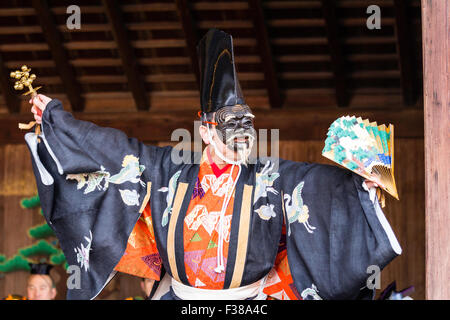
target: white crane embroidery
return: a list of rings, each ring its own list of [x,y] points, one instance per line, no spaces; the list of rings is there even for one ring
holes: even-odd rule
[[[101,170],[92,173],[66,174],[66,180],[77,180],[77,191],[85,187],[84,194],[87,194],[97,189],[101,191],[104,191],[108,189],[110,183],[119,185],[125,183],[125,182],[138,183],[143,187],[147,186],[140,178],[146,166],[139,164],[139,158],[132,155],[126,155],[122,162],[122,168],[119,173],[111,176],[110,172],[106,171],[102,165]],[[125,204],[129,206],[139,205],[139,195],[137,190],[127,190],[119,190],[122,199]],[[104,180],[104,186],[100,185]]]
[[[271,162],[268,160],[264,167],[260,173],[256,173],[256,179],[255,183],[256,185],[255,190],[254,201],[254,205],[260,198],[267,197],[267,192],[270,192],[276,195],[279,193],[275,190],[273,186],[274,181],[280,176],[278,172],[270,173],[273,169],[275,164],[274,162],[270,167]]]
[[[273,217],[276,217],[276,215],[273,204],[269,204],[271,205],[262,205],[257,209],[254,211],[257,212],[261,219],[266,220],[268,220]]]
[[[270,173],[273,169],[275,164],[274,162],[271,166],[271,161],[267,161],[264,167],[260,173],[256,173],[255,190],[253,204],[255,204],[260,198],[264,198],[268,196],[268,192],[272,193],[276,195],[279,193],[273,186],[274,181],[280,176],[278,172]],[[257,209],[253,210],[258,214],[260,218],[264,220],[268,220],[273,217],[277,217],[274,209],[274,205],[270,205],[262,205]]]
[[[313,283],[311,288],[308,288],[302,291],[301,295],[304,300],[307,300],[307,297],[310,296],[311,296],[313,300],[322,300],[322,298],[318,295],[318,291],[319,292],[317,288]]]
[[[304,184],[304,181],[302,181],[293,189],[292,196],[286,193],[284,196],[286,213],[289,224],[288,237],[291,231],[290,224],[291,224],[297,221],[303,224],[309,233],[313,233],[316,228],[310,225],[308,221],[309,215],[309,210],[307,206],[303,204],[303,200],[301,195]]]
[[[162,222],[162,226],[163,226],[167,225],[169,218],[169,213],[171,213],[172,209],[172,203],[175,192],[177,185],[178,179],[181,173],[181,170],[179,170],[170,178],[169,182],[168,187],[163,187],[157,190],[160,192],[168,192],[167,196],[166,197],[167,206],[164,212],[163,211]]]
[[[77,263],[80,263],[82,268],[84,267],[86,272],[88,271],[89,267],[89,254],[91,249],[92,239],[92,233],[90,230],[89,233],[90,237],[84,237],[87,242],[87,246],[85,248],[83,244],[84,243],[80,243],[80,247],[78,247],[74,248],[74,250],[77,255]]]

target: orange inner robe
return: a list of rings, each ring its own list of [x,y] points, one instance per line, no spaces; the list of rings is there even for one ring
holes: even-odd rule
[[[230,189],[238,174],[238,168],[234,167],[231,181],[229,177],[232,166],[228,165],[221,170],[212,162],[206,149],[202,157],[197,182],[184,221],[184,234],[185,268],[188,280],[192,286],[207,289],[222,289],[224,284],[225,272],[217,273],[213,270],[217,267],[218,227],[219,218],[225,196]],[[148,202],[132,232],[129,237],[125,253],[115,268],[116,271],[127,273],[140,277],[154,279],[159,281],[162,263],[156,245],[151,216],[151,210]],[[286,249],[280,248],[275,268],[270,272],[265,291],[266,294],[272,295],[279,299],[294,299],[298,298],[297,290],[292,291],[292,279],[287,262]],[[226,268],[234,198],[234,191],[225,212],[225,221],[223,250],[224,256],[224,264]]]

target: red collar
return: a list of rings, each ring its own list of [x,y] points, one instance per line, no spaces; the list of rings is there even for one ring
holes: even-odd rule
[[[209,148],[207,148],[207,154],[208,160],[210,164],[214,174],[216,177],[220,177],[231,165],[232,164],[228,164],[226,165],[221,169],[214,163],[211,157],[209,150]]]

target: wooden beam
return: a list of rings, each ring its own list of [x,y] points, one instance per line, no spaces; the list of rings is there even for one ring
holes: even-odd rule
[[[165,73],[160,74],[152,74],[142,77],[143,83],[177,82],[195,82],[195,77],[190,73]],[[105,84],[112,83],[119,83],[126,84],[128,80],[126,76],[120,75],[84,75],[76,78],[80,83],[85,84],[101,83]],[[238,77],[242,80],[252,81],[263,80],[265,76],[261,73],[249,73],[240,73]],[[40,82],[48,84],[61,84],[61,79],[56,76],[50,76],[48,77],[40,77]],[[303,75],[303,79],[307,79],[310,74],[313,79],[321,78],[325,77],[319,73],[304,73]],[[299,78],[302,78],[300,74]]]
[[[273,1],[265,1],[264,3],[264,7],[270,9],[304,9],[319,8],[321,4],[316,1],[309,1],[305,0],[299,1],[284,1],[277,0]]]
[[[450,300],[450,287],[448,283],[450,278],[450,233],[448,229],[450,222],[449,210],[450,206],[450,168],[449,164],[450,154],[450,147],[448,143],[450,136],[450,59],[450,5],[449,1],[433,0],[422,0],[423,69],[424,81],[424,107],[425,129],[425,209],[426,263],[426,299]]]
[[[150,3],[124,4],[121,9],[125,12],[141,12],[145,11],[150,12],[171,12],[175,10],[175,4],[171,3],[168,3],[161,2],[157,3]]]
[[[348,18],[338,19],[340,25],[344,26],[359,27],[362,25],[366,25],[367,20],[366,16],[362,18]],[[395,23],[395,18],[383,17],[383,26],[393,26]],[[377,3],[377,5],[381,6],[382,5]]]
[[[323,45],[327,44],[327,39],[324,37],[304,37],[298,38],[291,37],[287,38],[274,38],[270,40],[271,45],[286,46],[300,46],[319,45]]]
[[[187,0],[176,0],[176,4],[177,10],[178,15],[182,24],[182,28],[185,36],[188,54],[191,61],[192,69],[195,75],[197,86],[199,86],[201,77],[200,76],[200,70],[197,53],[196,47],[200,39],[198,33],[197,26],[196,28],[195,22],[192,16],[192,11],[190,6]]]
[[[73,110],[82,111],[84,107],[84,102],[82,96],[82,90],[80,84],[77,82],[74,70],[70,64],[68,56],[63,45],[63,40],[59,32],[55,23],[54,18],[46,0],[32,0],[32,4],[36,12],[36,16],[38,19],[47,43],[55,63],[56,69],[62,81],[64,88]]]
[[[16,69],[8,71],[7,67],[6,69],[3,59],[0,53],[0,88],[8,109],[9,113],[16,113],[20,112],[20,101],[17,97],[18,92],[14,93],[13,86],[14,82],[9,75],[11,71],[15,71]],[[22,65],[18,65],[20,66],[16,66],[17,70]]]
[[[331,65],[334,75],[336,95],[336,102],[339,107],[347,107],[349,103],[349,93],[346,85],[345,64],[345,59],[342,50],[342,45],[339,38],[338,29],[338,24],[336,16],[335,1],[333,0],[321,0],[323,16],[325,21],[325,26],[331,58]]]
[[[368,88],[352,89],[352,98],[349,108],[357,110],[364,109],[372,110],[378,109],[382,106],[386,110],[403,108],[403,101],[400,88]],[[177,112],[180,110],[185,110],[198,111],[199,94],[198,90],[177,90],[165,91],[159,90],[146,94],[154,112],[165,112],[170,108],[171,112]],[[301,109],[331,107],[336,107],[335,99],[334,88],[318,88],[300,89],[285,89],[284,108]],[[118,92],[93,92],[82,94],[86,101],[84,112],[131,112],[135,111],[135,104],[131,93],[127,91],[122,91]],[[266,89],[245,89],[243,92],[247,102],[254,110],[260,109],[265,110],[270,110],[270,105],[266,93]],[[62,101],[67,107],[69,103],[65,94],[56,92],[49,95]],[[28,113],[30,109],[26,99],[21,100],[21,112]],[[0,113],[7,113],[7,107],[2,96],[0,96]]]
[[[245,20],[241,20],[234,19],[230,20],[208,20],[198,21],[197,25],[199,29],[208,29],[212,28],[223,29],[249,29],[253,28],[253,26],[252,22]]]
[[[172,131],[179,128],[185,128],[193,134],[193,121],[197,120],[195,110],[180,110],[176,112],[168,111],[165,107],[165,111],[100,113],[74,113],[74,117],[81,120],[91,121],[101,126],[116,128],[121,130],[131,137],[135,137],[144,142],[159,141],[169,141]],[[333,108],[283,109],[277,110],[254,110],[256,129],[279,129],[280,140],[319,140],[324,141],[330,124],[337,118],[346,114],[342,109]],[[353,114],[381,123],[394,123],[396,130],[395,134],[397,138],[412,138],[423,137],[423,111],[419,109],[394,110],[390,109],[370,110],[363,108],[351,109]],[[13,115],[0,115],[0,143],[23,143],[24,132],[17,128],[17,122],[29,122],[32,113]]]
[[[162,48],[183,48],[187,45],[184,39],[150,39],[148,40],[139,40],[131,41],[132,46],[137,49]],[[68,50],[108,50],[117,48],[115,41],[106,41],[102,40],[94,41],[90,40],[88,41],[73,41],[64,43],[63,47]],[[45,43],[19,43],[15,44],[0,44],[0,51],[3,52],[32,51],[49,51],[49,46]],[[257,41],[252,38],[234,38],[234,47],[254,47],[257,45]],[[308,45],[311,44],[311,41],[299,39],[302,41],[298,44]],[[361,39],[360,43],[362,44],[365,39]]]
[[[192,4],[192,8],[197,11],[201,11],[206,10],[206,11],[213,10],[247,10],[248,8],[248,3],[245,1],[215,1],[213,2],[196,2]]]
[[[253,20],[258,49],[261,56],[261,60],[265,78],[264,79],[271,107],[275,109],[281,108],[283,103],[278,81],[278,77],[275,66],[275,61],[272,56],[271,46],[265,19],[261,0],[248,0],[249,10]]]
[[[181,25],[177,22],[140,22],[136,23],[129,23],[125,26],[130,30],[134,31],[143,30],[176,30],[181,29]],[[38,25],[17,26],[0,26],[0,34],[25,34],[42,33],[42,28]],[[106,32],[110,30],[110,26],[108,24],[98,23],[91,24],[83,24],[83,28],[78,30],[76,29],[70,31],[72,32]],[[67,27],[66,24],[57,25],[57,29],[61,32],[67,31]],[[242,24],[249,22],[243,21],[238,21]],[[233,21],[230,21],[229,24],[231,25]],[[214,21],[210,21],[209,23],[214,23]]]
[[[287,27],[285,28],[292,27],[323,27],[324,25],[324,20],[319,18],[307,18],[289,19],[283,18],[281,19],[271,19],[267,21],[267,24],[271,27],[280,28]]]
[[[145,111],[149,109],[149,102],[146,95],[146,90],[144,81],[139,70],[138,61],[134,53],[134,50],[130,43],[123,19],[122,13],[117,0],[103,0],[103,4],[110,23],[120,56],[122,60],[122,64],[127,80],[129,88],[132,93],[137,109]]]
[[[400,71],[401,71],[401,85],[403,92],[404,104],[410,106],[415,104],[417,97],[417,77],[415,70],[416,66],[415,67],[414,49],[413,45],[415,41],[410,35],[411,25],[408,12],[408,5],[407,1],[401,0],[394,0],[395,22],[395,26],[397,41],[397,48]]]

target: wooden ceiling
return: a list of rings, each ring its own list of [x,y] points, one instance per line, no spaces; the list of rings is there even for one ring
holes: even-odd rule
[[[75,2],[81,9],[81,30],[68,30],[66,8],[74,3],[70,0],[9,0],[0,2],[0,60],[1,86],[0,113],[30,112],[25,99],[12,89],[13,83],[9,78],[9,73],[24,64],[29,65],[37,76],[36,84],[43,85],[42,93],[63,100],[68,108],[81,112],[108,112],[198,109],[198,66],[195,47],[199,39],[213,26],[233,35],[238,75],[248,104],[256,108],[355,107],[375,109],[380,108],[421,107],[422,86],[420,0],[373,0],[259,1],[195,1],[83,0]],[[367,7],[374,4],[381,8],[381,29],[370,30],[366,27]]]

